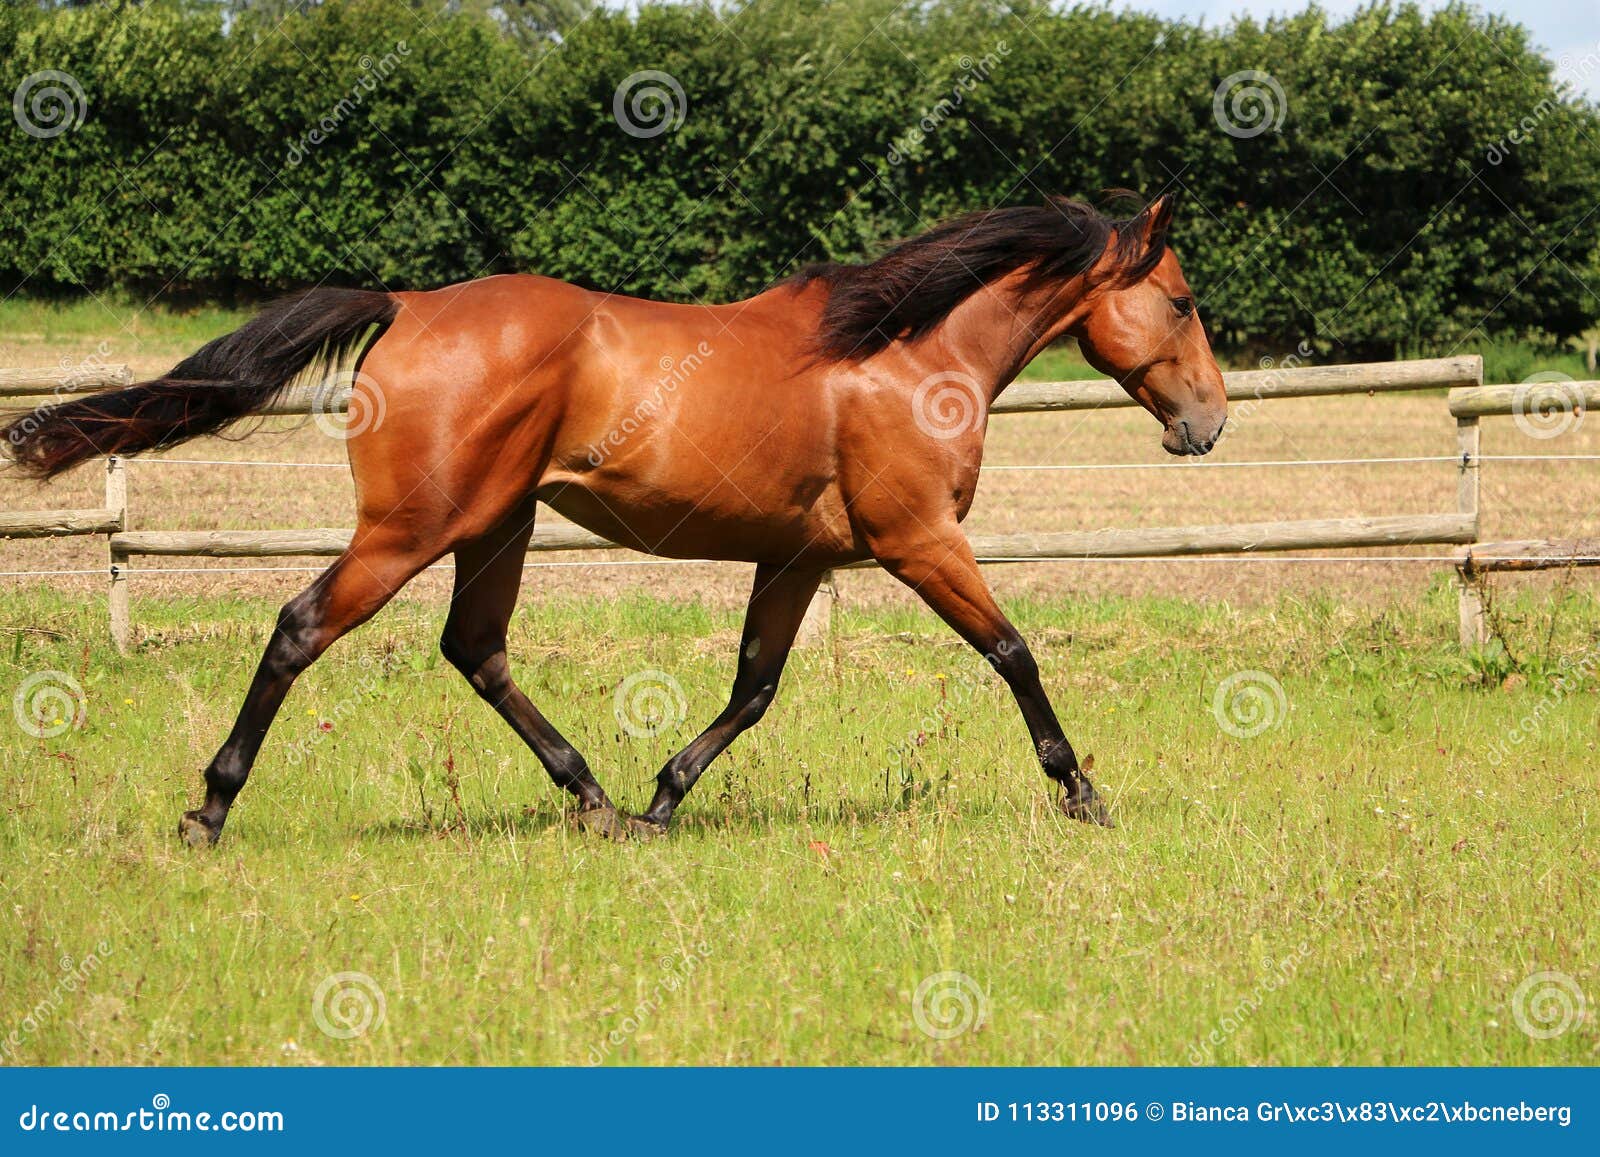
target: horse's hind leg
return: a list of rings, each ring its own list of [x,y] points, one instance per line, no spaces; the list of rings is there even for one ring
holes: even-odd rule
[[[216,843],[232,803],[245,784],[265,736],[294,680],[337,639],[370,618],[411,578],[436,557],[411,536],[381,523],[358,528],[349,548],[303,592],[283,608],[229,736],[204,772],[207,790],[203,806],[181,817],[179,835],[190,845],[202,846]]]
[[[581,754],[546,719],[512,680],[506,651],[507,629],[519,592],[523,563],[534,520],[534,504],[531,498],[490,533],[459,546],[455,552],[457,568],[450,610],[440,643],[443,654],[526,743],[557,784],[575,796],[579,804],[578,823],[613,838],[624,835],[615,810]]]

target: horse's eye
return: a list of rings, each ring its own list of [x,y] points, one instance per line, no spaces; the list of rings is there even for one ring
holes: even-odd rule
[[[1194,302],[1192,298],[1188,297],[1179,297],[1172,299],[1172,304],[1174,309],[1180,317],[1188,317],[1194,312]]]

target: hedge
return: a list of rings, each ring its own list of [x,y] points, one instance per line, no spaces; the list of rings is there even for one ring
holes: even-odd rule
[[[1353,355],[1446,346],[1479,333],[1572,335],[1600,314],[1600,111],[1565,90],[1521,26],[1468,7],[1369,6],[1340,21],[1319,11],[1214,29],[1099,8],[954,0],[901,7],[892,0],[764,0],[744,6],[666,6],[593,14],[548,43],[509,35],[481,11],[450,15],[392,0],[321,4],[283,18],[184,0],[62,10],[9,6],[0,12],[0,81],[18,100],[0,145],[0,292],[114,291],[234,300],[324,281],[420,288],[494,272],[530,270],[613,290],[685,301],[746,296],[806,261],[857,258],[957,210],[1114,188],[1179,191],[1184,206],[1175,241],[1209,322],[1224,343],[1313,345]],[[65,123],[30,103],[53,83],[66,96]],[[613,109],[636,94],[641,126],[625,132]]]

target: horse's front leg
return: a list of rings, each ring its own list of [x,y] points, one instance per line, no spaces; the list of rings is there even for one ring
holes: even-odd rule
[[[982,654],[1007,683],[1018,704],[1044,772],[1064,787],[1063,811],[1074,818],[1107,826],[1114,825],[1064,734],[1040,680],[1038,667],[1024,639],[1001,611],[980,572],[964,533],[952,522],[941,532],[918,526],[916,533],[880,536],[870,545],[884,568],[916,592],[955,631]]]

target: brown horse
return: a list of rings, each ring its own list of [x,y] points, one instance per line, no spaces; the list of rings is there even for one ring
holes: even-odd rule
[[[995,603],[960,527],[977,484],[989,404],[1034,356],[1066,335],[1164,425],[1163,446],[1175,455],[1207,453],[1226,419],[1223,382],[1167,235],[1173,208],[1165,197],[1124,221],[1067,199],[966,215],[903,243],[869,264],[814,266],[750,299],[720,307],[666,304],[602,293],[538,276],[501,275],[424,293],[316,289],[274,305],[153,381],[55,406],[7,429],[12,457],[45,478],[96,455],[136,453],[216,430],[267,405],[296,375],[334,355],[360,359],[350,406],[384,417],[348,441],[359,517],[350,548],[282,611],[231,733],[205,771],[205,804],[183,816],[179,832],[190,844],[214,844],[292,682],[337,639],[375,614],[414,575],[449,552],[458,566],[441,650],[578,801],[577,821],[606,835],[659,834],[708,764],[768,709],[800,621],[826,568],[871,557],[913,590],[995,668],[1013,692],[1046,775],[1063,786],[1067,814],[1103,824],[1110,821],[1056,718],[1027,645]],[[655,555],[750,562],[757,565],[729,703],[708,728],[663,766],[649,810],[624,823],[584,759],[512,681],[504,648],[538,499],[589,530]]]

